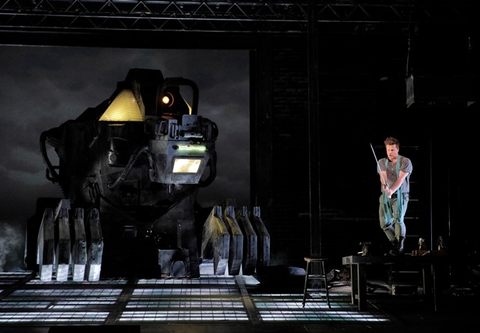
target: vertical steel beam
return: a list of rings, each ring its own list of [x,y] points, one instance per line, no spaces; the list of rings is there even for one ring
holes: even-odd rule
[[[308,104],[309,136],[309,188],[310,210],[310,247],[311,255],[322,255],[321,232],[320,207],[320,174],[319,151],[319,105],[318,82],[319,78],[318,57],[318,41],[317,24],[316,5],[314,0],[309,0],[308,5],[308,93],[309,102]]]

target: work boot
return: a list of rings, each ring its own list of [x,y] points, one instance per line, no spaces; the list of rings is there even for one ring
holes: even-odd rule
[[[398,248],[398,241],[395,237],[392,241],[391,239],[392,248],[393,249],[389,251],[384,254],[386,256],[393,255],[395,254],[391,254]]]
[[[399,237],[398,247],[397,251],[399,255],[402,255],[404,252],[404,245],[405,237]]]
[[[396,243],[396,247],[395,245],[394,249],[390,250],[389,254],[393,256],[396,256],[403,255],[404,251],[404,243],[405,237],[399,237],[399,239]]]

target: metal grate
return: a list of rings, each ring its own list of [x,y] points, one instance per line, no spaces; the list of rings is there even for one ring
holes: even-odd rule
[[[252,298],[259,313],[259,316],[262,321],[292,321],[339,322],[384,322],[391,320],[383,314],[379,313],[364,312],[352,311],[352,307],[349,301],[349,295],[344,293],[330,293],[330,309],[327,303],[324,294],[310,293],[311,299],[305,304],[305,308],[302,308],[302,302],[303,294],[252,294]]]
[[[331,307],[329,309],[321,294],[311,293],[311,299],[302,309],[302,293],[250,293],[245,283],[246,277],[220,276],[205,276],[195,279],[144,279],[132,281],[116,280],[77,283],[52,281],[48,282],[39,282],[37,276],[25,274],[13,275],[0,272],[0,279],[3,283],[4,289],[0,295],[0,332],[2,325],[72,325],[76,324],[111,325],[140,323],[144,325],[172,322],[205,322],[209,323],[228,322],[250,323],[269,322],[380,322],[390,321],[387,317],[378,311],[370,312],[359,312],[350,302],[350,294],[331,292]]]
[[[177,310],[155,311],[127,311],[123,312],[119,320],[121,322],[141,322],[174,321],[216,321],[220,320],[225,321],[249,321],[246,311],[232,310],[228,309],[222,310],[203,310]]]

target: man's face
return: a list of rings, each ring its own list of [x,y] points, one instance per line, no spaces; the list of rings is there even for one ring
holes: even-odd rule
[[[390,160],[396,160],[398,157],[399,150],[396,145],[386,145],[386,152],[389,159]]]

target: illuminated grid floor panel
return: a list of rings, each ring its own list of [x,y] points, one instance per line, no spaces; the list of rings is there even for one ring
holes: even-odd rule
[[[387,322],[391,320],[388,317],[380,313],[362,312],[357,311],[350,303],[350,295],[330,293],[330,307],[328,306],[325,295],[319,294],[311,293],[303,308],[303,294],[252,294],[252,299],[258,312],[260,319],[267,322],[282,321],[335,322]]]
[[[107,308],[116,305],[116,299],[108,301],[103,299],[101,300],[95,300],[75,299],[73,300],[37,301],[8,301],[0,302],[0,309],[32,309],[55,310],[60,310],[73,309],[77,310],[82,309],[88,309],[93,307],[96,309],[103,308]]]
[[[184,321],[216,321],[250,321],[242,299],[240,290],[234,277],[226,277],[206,276],[196,279],[176,279],[146,280],[139,280],[139,287],[132,291],[131,298],[127,303],[123,312],[118,320],[122,323],[136,323]],[[153,289],[151,284],[155,285]]]
[[[0,276],[0,280],[15,278],[14,279],[24,278],[29,276],[33,273],[29,271],[19,271],[17,272],[1,272]]]
[[[264,311],[259,311],[259,315],[263,321],[304,321],[327,322],[334,322],[332,321],[341,322],[383,322],[390,321],[386,316],[367,313],[361,313],[354,311],[327,311],[323,312],[315,311],[303,311],[299,310],[293,311],[273,311],[268,310]]]
[[[249,319],[246,311],[234,310],[227,309],[221,310],[212,310],[201,309],[197,310],[176,310],[154,311],[126,311],[121,315],[120,322],[152,322],[163,321],[161,322],[170,321],[244,321],[248,321]]]
[[[0,313],[0,324],[14,324],[37,323],[47,324],[50,323],[104,323],[109,313],[107,312],[10,312],[6,313]]]
[[[271,309],[280,310],[297,309],[301,308],[305,310],[311,309],[316,311],[321,310],[340,310],[338,309],[351,310],[353,309],[350,303],[350,295],[342,293],[338,294],[330,293],[330,308],[326,301],[325,295],[316,294],[310,293],[309,297],[306,300],[305,306],[303,308],[303,294],[252,294],[251,296],[257,309]]]
[[[32,273],[27,271],[25,272],[21,271],[23,272],[0,272],[0,285],[4,286],[8,286],[13,284],[20,280],[25,279],[30,276],[32,276]],[[1,289],[0,292],[1,293],[5,290]]]
[[[23,297],[25,298],[36,297],[51,297],[55,298],[64,297],[78,297],[78,296],[90,298],[95,297],[100,297],[102,298],[111,297],[115,298],[119,296],[122,291],[121,289],[86,289],[82,288],[74,289],[22,289],[14,291],[10,296],[19,298]]]
[[[56,285],[69,286],[69,285],[76,286],[86,286],[90,285],[94,286],[101,285],[126,285],[130,281],[123,279],[111,279],[96,281],[86,281],[76,282],[71,280],[63,281],[58,281],[54,280],[50,281],[40,281],[37,275],[36,279],[31,279],[33,280],[28,281],[27,285],[52,285],[52,284]]]
[[[205,298],[191,297],[185,298],[163,298],[159,300],[155,298],[144,298],[140,300],[130,301],[126,304],[126,309],[134,309],[139,308],[148,309],[153,308],[157,309],[184,308],[197,308],[206,309],[217,308],[221,309],[226,308],[232,309],[243,308],[244,305],[241,299],[231,300],[233,299],[217,298]]]
[[[238,295],[239,293],[238,288],[187,288],[167,288],[163,289],[157,288],[153,289],[149,288],[150,289],[139,288],[135,289],[132,295],[135,296],[141,296],[145,295],[150,296],[160,296],[183,295],[209,296],[224,295]]]
[[[227,276],[206,275],[199,278],[184,279],[182,278],[152,279],[142,279],[138,280],[138,284],[151,284],[160,285],[158,284],[167,285],[176,285],[180,284],[185,285],[196,285],[194,284],[203,285],[231,285],[235,286],[236,282],[234,278]]]
[[[302,303],[303,294],[271,294],[249,293],[244,283],[240,283],[242,277],[222,276],[204,276],[193,279],[172,278],[168,279],[143,279],[135,281],[121,280],[109,280],[94,282],[75,282],[39,281],[37,277],[31,274],[12,274],[0,272],[2,287],[0,294],[0,332],[2,325],[77,324],[109,325],[131,323],[139,323],[143,325],[173,322],[257,322],[331,322],[335,321],[372,322],[388,321],[381,313],[360,312],[351,304],[349,294],[340,294],[330,293],[331,309],[327,306],[324,296],[312,294],[303,308]]]

